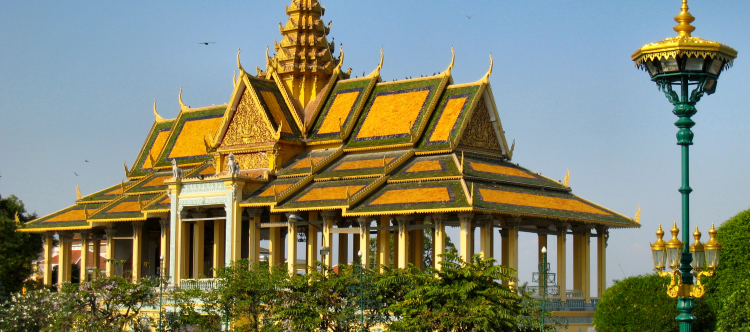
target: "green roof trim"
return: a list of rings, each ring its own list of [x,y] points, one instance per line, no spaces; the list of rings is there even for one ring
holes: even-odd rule
[[[145,163],[148,159],[148,155],[152,149],[158,135],[163,132],[171,130],[176,120],[168,120],[168,121],[159,123],[158,121],[154,123],[139,154],[133,167],[128,175],[130,177],[138,177],[147,175],[147,174],[154,169],[152,167],[144,168]],[[154,158],[160,157],[158,156],[151,156]]]
[[[309,174],[311,169],[310,167],[309,158],[313,158],[313,165],[315,165],[322,161],[322,159],[329,156],[337,150],[330,148],[332,149],[313,150],[309,150],[302,152],[286,163],[285,167],[276,174],[279,176],[285,176],[301,174]]]
[[[64,209],[42,217],[24,224],[23,229],[29,229],[66,228],[90,228],[90,225],[86,219],[84,211],[87,209],[89,214],[91,214],[97,209],[101,207],[104,203],[94,203],[90,204],[77,204]],[[55,217],[62,217],[60,221],[55,221]]]
[[[128,194],[143,193],[162,192],[166,191],[167,185],[162,182],[167,179],[172,178],[172,172],[170,171],[168,172],[161,172],[155,173],[148,177],[144,179],[136,185],[125,192]]]
[[[343,177],[370,176],[383,174],[384,170],[383,160],[385,157],[385,164],[387,165],[395,161],[400,157],[406,154],[409,150],[399,150],[401,151],[379,152],[369,153],[347,154],[339,158],[323,169],[316,175],[316,179]]]
[[[377,179],[372,178],[367,179],[359,179],[332,181],[320,181],[311,183],[294,194],[281,204],[276,206],[274,209],[289,209],[312,210],[348,206],[348,200],[345,196],[346,188],[337,188],[335,193],[326,191],[326,188],[346,187],[350,187],[349,195],[353,196],[358,192]],[[318,199],[314,199],[317,197],[315,190],[324,195]],[[336,195],[335,199],[330,199],[332,195]]]
[[[474,102],[477,98],[481,103],[481,97],[478,93],[481,87],[481,83],[474,85],[458,87],[447,87],[440,100],[418,144],[417,151],[424,151],[443,150],[451,148],[451,142],[455,142],[470,112],[472,107],[476,107]],[[441,118],[451,100],[465,99],[463,105],[453,123],[447,123],[448,119],[440,123]],[[436,128],[439,123],[441,127],[450,125],[450,133],[446,140],[430,140],[435,132]]]
[[[365,78],[353,79],[338,81],[330,94],[324,107],[320,113],[310,132],[310,141],[341,139],[341,131],[320,133],[321,127],[326,120],[336,99],[340,95],[354,92],[358,92],[356,99],[340,123],[343,128],[349,128],[357,119],[358,114],[357,110],[361,110],[362,106],[367,100],[368,95],[372,87],[376,84],[378,77],[374,77],[369,79]],[[339,124],[339,119],[331,119],[336,121],[337,125]]]
[[[156,197],[150,204],[143,207],[143,212],[171,210],[171,197],[168,196],[166,192]]]
[[[437,178],[455,176],[461,175],[452,154],[444,154],[442,155],[431,155],[414,157],[409,160],[398,168],[389,179],[389,181],[401,180],[422,179]]]
[[[510,162],[502,160],[467,154],[464,155],[464,173],[466,176],[486,179],[512,184],[516,184],[546,187],[552,189],[556,189],[564,191],[570,191],[570,189],[561,183],[552,180]],[[459,163],[462,157],[457,153]]]
[[[471,208],[467,199],[460,180],[443,180],[441,181],[429,181],[413,183],[390,183],[378,189],[345,214],[350,215],[362,215],[384,213],[401,213],[448,211]]]
[[[123,184],[117,184],[112,186],[94,193],[84,196],[75,202],[81,203],[94,202],[106,202],[111,201],[118,198],[123,195],[123,189],[122,191]],[[126,191],[128,187],[133,185],[140,181],[140,179],[136,180],[131,180],[123,183]]]
[[[410,131],[418,135],[418,131],[429,118],[434,106],[433,102],[441,94],[443,89],[449,80],[448,76],[440,76],[434,78],[410,80],[394,83],[381,83],[377,84],[369,98],[345,147],[348,149],[357,148],[383,146],[408,143],[412,142],[412,138],[410,133],[402,133],[382,136],[364,137],[359,138],[358,136],[367,118],[373,113],[372,108],[376,99],[380,96],[403,94],[427,90],[429,93],[422,105],[415,120],[411,125]]]
[[[241,205],[270,205],[276,202],[273,193],[272,188],[275,184],[277,187],[277,194],[281,194],[284,190],[301,181],[304,177],[295,177],[291,178],[278,178],[270,181],[243,198]]]
[[[171,166],[171,160],[175,159],[179,165],[198,163],[210,159],[210,155],[204,154],[189,156],[185,156],[174,158],[169,157],[177,139],[181,134],[186,122],[214,118],[222,118],[227,108],[226,104],[193,111],[185,111],[181,112],[176,121],[164,148],[157,159],[155,167],[166,167]],[[198,133],[201,135],[206,135],[209,133]]]
[[[281,92],[275,82],[251,76],[252,75],[246,75],[251,87],[255,92],[261,105],[260,105],[273,127],[273,131],[277,131],[279,126],[272,113],[270,107],[262,95],[262,92],[270,92],[274,97],[283,115],[285,120],[290,127],[293,134],[285,133],[282,128],[281,139],[292,140],[300,140],[302,135],[300,129],[295,121],[290,109],[289,109]]]
[[[587,201],[575,195],[568,193],[507,185],[467,181],[468,187],[474,186],[474,208],[495,211],[503,213],[527,215],[550,218],[567,218],[582,221],[613,223],[628,227],[639,226],[636,222],[613,211]],[[504,200],[508,202],[527,203],[526,205],[521,204],[499,203],[496,200]],[[487,194],[491,194],[495,197],[483,197],[483,188]],[[543,207],[533,205],[545,205]]]
[[[116,201],[109,203],[89,218],[89,220],[94,221],[110,220],[114,221],[121,220],[125,221],[136,220],[145,220],[146,218],[145,213],[142,212],[142,206],[138,206],[139,201],[143,205],[155,198],[159,194],[145,194],[143,195],[139,195],[125,196]]]

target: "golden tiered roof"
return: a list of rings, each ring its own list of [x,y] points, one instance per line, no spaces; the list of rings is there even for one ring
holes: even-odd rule
[[[162,119],[154,109],[156,119],[134,164],[126,169],[127,181],[78,199],[75,205],[27,224],[26,231],[35,231],[92,228],[94,223],[141,220],[170,211],[170,199],[165,182],[174,181],[170,171],[172,160],[185,170],[183,183],[215,181],[229,177],[227,156],[232,153],[241,170],[239,178],[246,182],[240,205],[244,207],[264,207],[272,212],[338,210],[343,217],[421,213],[476,212],[576,222],[613,227],[639,227],[635,220],[574,195],[568,185],[548,178],[511,162],[514,146],[507,143],[489,80],[493,65],[477,82],[453,84],[452,72],[455,54],[444,72],[431,76],[384,83],[380,76],[384,56],[371,74],[352,79],[340,70],[344,56],[333,66],[329,44],[302,45],[299,38],[304,34],[325,38],[329,30],[318,20],[324,11],[317,1],[294,1],[287,10],[290,20],[281,32],[296,37],[280,44],[266,72],[251,75],[243,70],[238,58],[239,71],[229,104],[195,109],[187,108],[180,100],[181,110],[176,119]],[[302,109],[287,78],[302,73],[326,78],[314,100]],[[316,70],[278,71],[286,56],[310,47],[327,49],[323,56],[294,58],[318,66]]]

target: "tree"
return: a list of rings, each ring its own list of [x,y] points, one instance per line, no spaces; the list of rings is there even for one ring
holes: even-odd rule
[[[717,332],[750,332],[750,280],[746,279],[737,284],[737,288],[724,302],[724,309],[719,312],[717,316]]]
[[[750,250],[750,210],[745,210],[726,221],[718,228],[717,239],[722,245],[719,265],[713,277],[703,279],[706,283],[707,292],[706,297],[711,306],[711,310],[718,319],[716,326],[742,326],[743,322],[734,320],[743,316],[742,312],[750,312],[750,303],[740,301],[733,296],[735,292],[744,292],[743,288],[750,282],[750,276],[747,272],[750,268],[750,262],[747,258],[747,254]],[[733,297],[737,300],[729,301]],[[730,310],[731,314],[725,312]]]
[[[666,294],[666,289],[671,279],[660,277],[656,274],[650,274],[630,277],[618,282],[606,290],[599,300],[593,323],[597,330],[614,332],[679,331],[678,323],[674,320],[679,313],[676,308],[677,299],[671,298]],[[703,299],[695,299],[696,308],[694,312],[698,319],[693,325],[693,331],[711,331],[709,327],[713,319],[706,303]]]
[[[10,300],[5,307],[0,307],[0,331],[13,332],[41,331],[51,326],[53,321],[53,315],[57,301],[57,293],[52,293],[49,289],[43,288],[44,289],[32,290],[25,294],[17,293],[12,295]]]
[[[36,219],[36,214],[28,214],[22,201],[12,194],[9,198],[0,198],[0,243],[0,277],[6,293],[4,295],[20,291],[23,286],[23,282],[32,274],[32,261],[39,257],[39,255],[42,250],[42,243],[40,235],[20,232],[19,230],[26,223],[32,220]]]
[[[457,254],[450,252],[443,255],[445,259],[440,270],[429,268],[424,272],[412,270],[406,277],[412,279],[412,285],[416,286],[405,295],[404,300],[391,305],[388,309],[401,318],[391,324],[389,331],[513,331],[517,330],[518,318],[521,313],[520,298],[516,292],[509,287],[502,285],[501,281],[516,281],[512,275],[515,271],[505,266],[497,265],[494,259],[484,259],[476,254],[471,262],[464,262]],[[397,283],[404,283],[404,275],[383,280],[379,283],[386,285]]]

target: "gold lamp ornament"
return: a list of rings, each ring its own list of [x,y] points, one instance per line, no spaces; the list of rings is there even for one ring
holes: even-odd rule
[[[672,239],[666,243],[666,250],[667,262],[670,268],[675,269],[679,268],[680,260],[680,254],[683,247],[683,242],[678,239],[679,230],[675,221],[671,230],[670,231],[672,235]]]
[[[666,247],[666,242],[663,241],[664,232],[662,228],[660,223],[659,227],[656,233],[657,237],[657,241],[651,245],[652,253],[654,264],[655,269],[660,272],[665,269]]]
[[[723,245],[717,241],[716,237],[717,232],[712,222],[712,226],[709,232],[710,239],[705,245],[705,250],[708,270],[712,271],[716,269],[718,266],[720,258],[720,252]]]
[[[693,259],[691,265],[695,271],[700,271],[704,269],[705,265],[705,255],[704,246],[702,242],[700,241],[701,233],[699,230],[698,226],[696,226],[696,230],[693,234],[695,241],[690,247],[690,251]]]

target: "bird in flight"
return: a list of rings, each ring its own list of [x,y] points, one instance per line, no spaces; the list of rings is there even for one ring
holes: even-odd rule
[[[73,173],[77,176],[80,176],[75,172]]]
[[[85,162],[90,162],[87,160],[85,160]]]
[[[208,45],[209,44],[213,44],[216,42],[199,42],[198,44]]]
[[[472,17],[473,16],[466,15],[468,19],[471,19]]]

